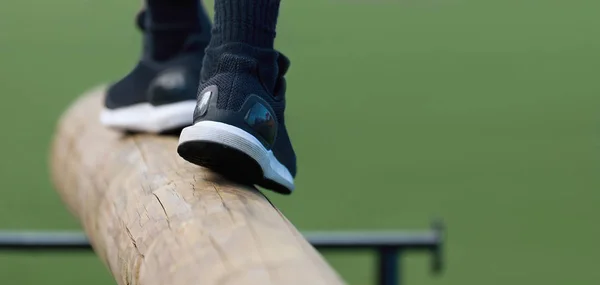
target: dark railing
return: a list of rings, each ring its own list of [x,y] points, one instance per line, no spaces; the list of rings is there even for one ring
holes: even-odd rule
[[[431,230],[420,232],[308,232],[303,235],[316,248],[322,251],[331,250],[375,250],[377,254],[378,266],[377,285],[400,285],[402,276],[400,260],[403,253],[409,251],[420,251],[429,253],[431,257],[431,267],[432,273],[437,274],[443,271],[443,259],[442,252],[444,228],[442,222],[434,222]],[[91,246],[85,234],[77,232],[41,232],[37,231],[27,232],[0,231],[0,251],[65,251],[92,250]]]

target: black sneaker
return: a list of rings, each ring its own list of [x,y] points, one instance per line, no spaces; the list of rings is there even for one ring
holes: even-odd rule
[[[287,132],[284,119],[286,81],[284,76],[289,66],[289,61],[284,55],[272,50],[259,50],[240,44],[224,46],[215,51],[207,51],[207,57],[216,58],[214,72],[206,73],[206,62],[203,77],[207,77],[199,90],[197,106],[194,113],[194,124],[183,129],[179,141],[178,152],[181,157],[192,163],[209,168],[230,178],[244,183],[255,184],[283,194],[290,194],[294,188],[294,178],[296,174],[296,157]]]
[[[125,77],[111,86],[108,90],[105,99],[105,107],[101,114],[101,123],[105,126],[121,130],[157,133],[179,129],[191,125],[195,106],[201,68],[206,44],[193,36],[189,38],[182,50],[175,56],[165,61],[155,61],[149,53],[150,44],[145,33],[144,54],[134,69]],[[144,13],[140,13],[138,20],[138,27],[144,32]]]

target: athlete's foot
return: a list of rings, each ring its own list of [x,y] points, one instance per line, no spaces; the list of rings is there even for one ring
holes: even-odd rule
[[[125,131],[160,133],[175,130],[191,125],[195,106],[198,83],[206,42],[191,34],[186,43],[179,52],[168,59],[159,61],[155,60],[148,51],[150,43],[146,40],[144,54],[134,69],[126,76],[108,88],[105,100],[105,107],[101,114],[101,123],[108,127]],[[137,21],[143,31],[143,21]]]
[[[286,85],[284,76],[289,66],[289,61],[285,56],[273,50],[256,49],[243,44],[235,43],[208,50],[207,55],[213,62],[208,69],[206,62],[202,77],[208,77],[199,88],[198,101],[194,114],[194,124],[182,130],[179,141],[178,152],[181,157],[190,162],[213,170],[240,182],[255,184],[280,193],[289,194],[294,188],[294,178],[296,174],[296,157],[284,122],[285,94]]]

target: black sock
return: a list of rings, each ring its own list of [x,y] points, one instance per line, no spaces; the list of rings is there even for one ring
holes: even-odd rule
[[[179,53],[188,40],[191,35],[195,36],[198,40],[208,44],[210,38],[211,24],[200,0],[147,0],[147,10],[146,29],[148,38],[147,41],[151,48],[150,52],[153,59],[160,61],[169,59]]]
[[[279,12],[280,0],[215,0],[215,16],[210,45],[214,47],[229,43],[240,42],[256,47],[261,48],[273,49],[276,32],[276,25]]]

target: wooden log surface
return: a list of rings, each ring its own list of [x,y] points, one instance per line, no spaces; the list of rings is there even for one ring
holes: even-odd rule
[[[106,88],[100,87],[89,92],[77,100],[62,117],[57,127],[51,158],[52,176],[57,190],[70,211],[79,219],[97,254],[109,268],[118,284],[145,285],[210,285],[214,284],[257,285],[277,284],[296,285],[343,284],[342,280],[287,219],[255,188],[233,183],[206,169],[185,162],[176,153],[177,138],[145,134],[129,135],[109,130],[100,125],[98,118]]]

